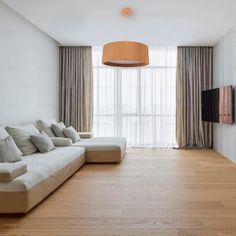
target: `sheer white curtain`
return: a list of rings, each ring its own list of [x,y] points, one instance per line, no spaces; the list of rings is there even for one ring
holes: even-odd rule
[[[93,54],[94,90],[94,114],[93,131],[96,136],[122,136],[127,138],[128,146],[137,147],[171,147],[176,146],[175,131],[175,124],[176,100],[175,96],[176,78],[176,71],[177,47],[150,47],[149,55],[150,59],[150,65],[142,68],[114,68],[105,66],[101,64],[102,51],[102,47],[93,47]]]

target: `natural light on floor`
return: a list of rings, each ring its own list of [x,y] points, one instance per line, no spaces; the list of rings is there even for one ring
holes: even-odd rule
[[[175,100],[176,82],[176,71],[177,47],[150,47],[149,55],[150,59],[150,65],[142,68],[127,68],[129,69],[108,67],[101,64],[102,51],[102,47],[93,47],[93,65],[94,87],[94,116],[93,129],[95,136],[121,136],[126,137],[128,146],[135,147],[171,147],[176,146],[175,133],[176,99]]]

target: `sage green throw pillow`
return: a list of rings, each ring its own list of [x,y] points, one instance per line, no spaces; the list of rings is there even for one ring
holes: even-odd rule
[[[20,128],[12,127],[5,127],[6,131],[11,135],[17,146],[23,154],[24,155],[29,155],[34,153],[38,151],[38,150],[35,146],[30,139],[30,134],[25,130]],[[31,127],[30,127],[30,128],[34,129]],[[35,129],[36,131],[36,128]]]
[[[69,127],[68,127],[64,129],[64,133],[66,137],[71,139],[73,143],[78,142],[80,139],[80,137],[77,131],[71,126]]]
[[[55,149],[55,147],[51,139],[45,132],[41,132],[41,133],[36,135],[32,135],[30,136],[31,140],[34,144],[39,150],[42,153],[46,153],[51,151]]]
[[[9,136],[4,139],[1,139],[0,142],[0,163],[13,163],[19,161],[21,161],[21,158],[18,151],[17,150],[15,146],[15,144],[11,136]]]
[[[64,138],[65,137],[64,132],[64,128],[66,128],[66,127],[63,122],[59,122],[59,123],[52,124],[52,126],[51,126],[54,133],[55,133],[56,137],[60,137]]]
[[[36,120],[37,129],[38,127],[39,131],[43,131],[44,132],[50,137],[56,137],[56,136],[53,131],[51,125],[52,127],[52,123],[54,123],[54,121],[50,122],[42,120],[38,120],[37,122]]]

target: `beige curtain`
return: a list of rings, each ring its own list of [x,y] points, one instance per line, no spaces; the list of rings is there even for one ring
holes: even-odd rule
[[[60,118],[65,124],[67,126],[71,125],[81,132],[88,132],[92,130],[93,112],[93,87],[92,64],[92,48],[87,46],[63,46],[59,48],[60,70]]]
[[[176,108],[177,106],[176,115],[176,137],[179,148],[212,148],[212,124],[207,122],[202,122],[201,111],[201,91],[212,88],[213,70],[213,47],[178,47],[177,58],[177,80],[176,89],[177,101]]]

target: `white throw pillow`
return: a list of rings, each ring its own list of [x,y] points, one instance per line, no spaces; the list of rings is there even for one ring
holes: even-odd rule
[[[1,139],[0,142],[0,163],[12,163],[16,162],[21,161],[20,155],[19,154],[15,147],[15,144],[12,138],[12,136],[9,136],[4,139]]]
[[[0,139],[3,139],[9,136],[9,135],[6,131],[3,126],[0,126]]]
[[[5,130],[3,126],[0,126],[0,140],[4,139],[9,136],[9,135],[6,130]],[[16,150],[21,157],[23,154],[17,146],[14,141],[13,139],[14,144],[13,142],[13,146],[14,145]]]

